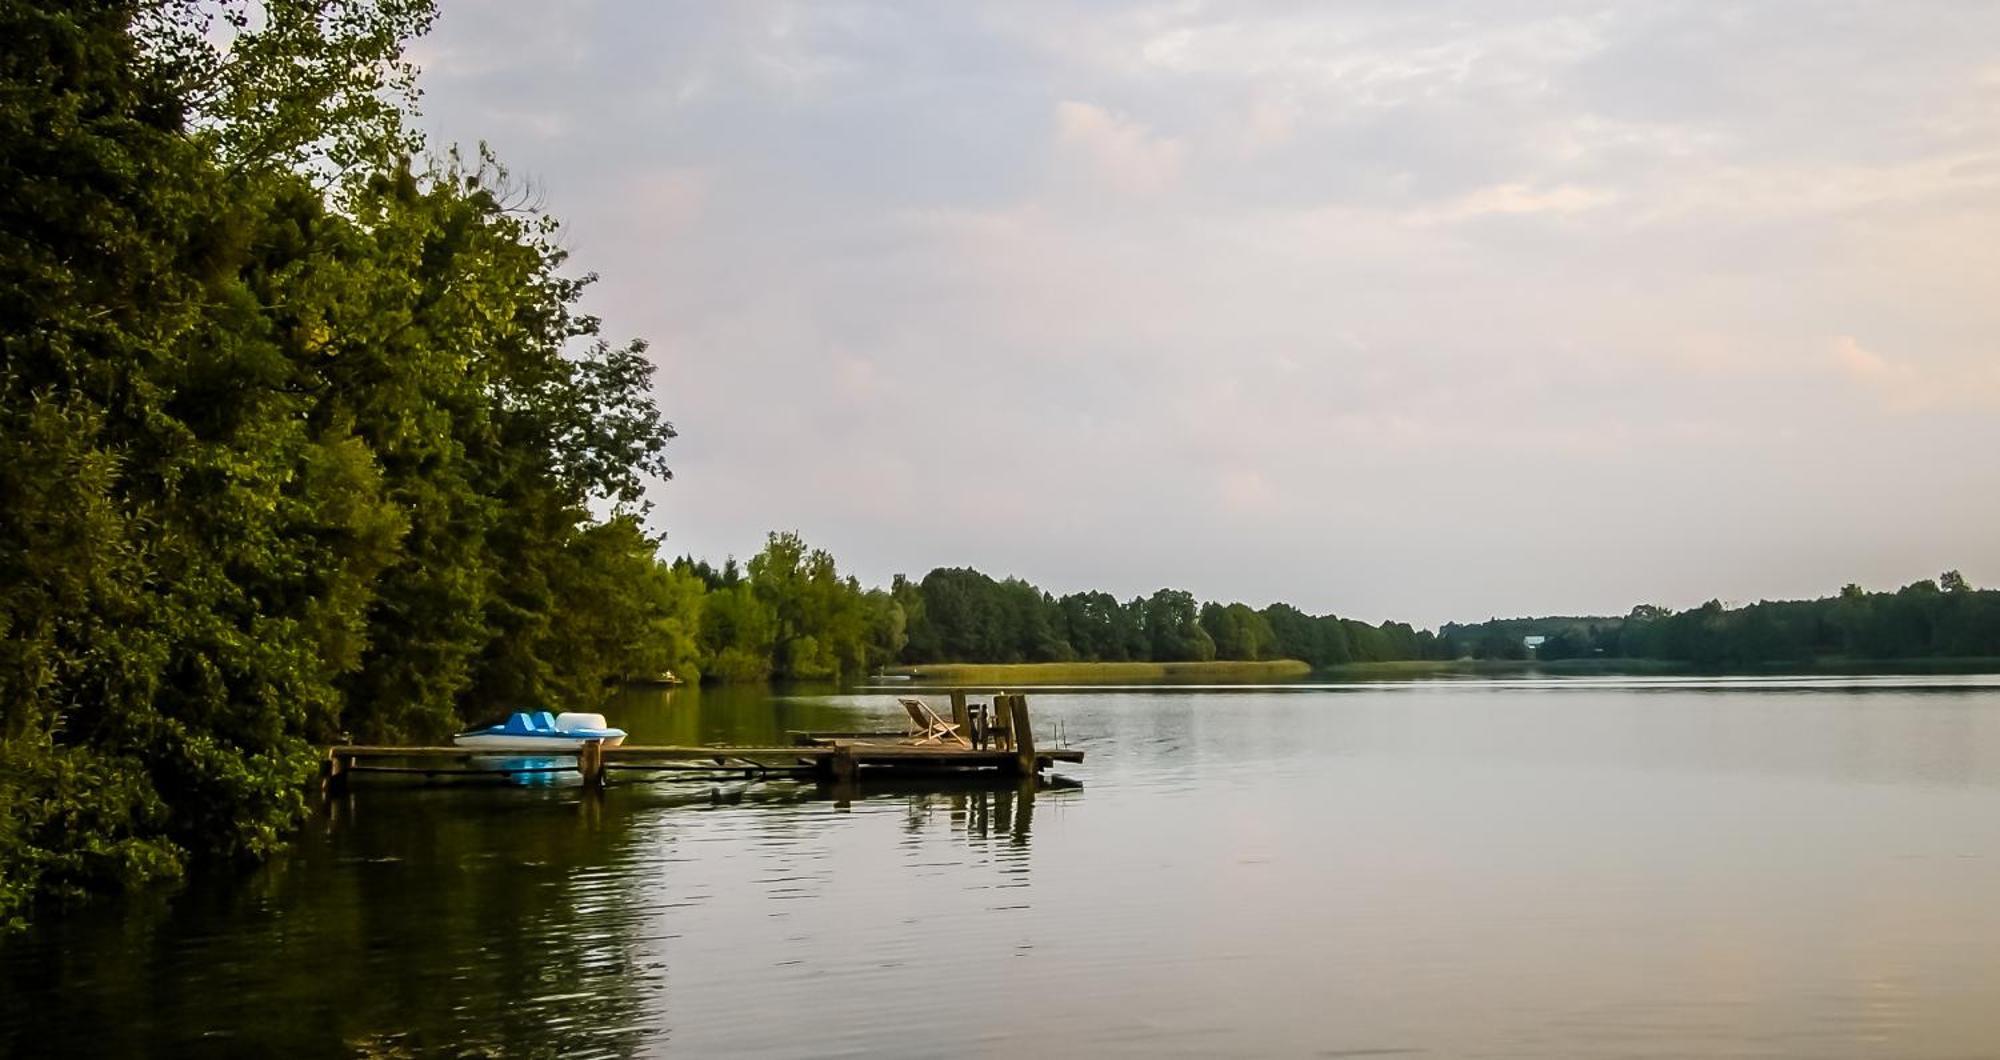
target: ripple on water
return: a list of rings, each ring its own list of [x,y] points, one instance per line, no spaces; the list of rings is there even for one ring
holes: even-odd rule
[[[251,878],[59,920],[0,946],[0,1053],[29,1055],[22,1041],[111,1055],[227,1049],[260,1056],[323,1051],[329,1041],[362,1053],[860,1055],[986,1052],[1321,1055],[1977,1055],[1991,1050],[2000,985],[1989,957],[2000,941],[2000,689],[1987,680],[1962,684],[1746,682],[1423,686],[1223,693],[1147,690],[1035,696],[1089,757],[1078,791],[894,790],[878,784],[845,806],[804,785],[627,784],[590,803],[576,789],[358,790],[290,858]],[[756,723],[766,740],[802,711],[833,715],[824,727],[865,728],[876,715],[790,700]]]

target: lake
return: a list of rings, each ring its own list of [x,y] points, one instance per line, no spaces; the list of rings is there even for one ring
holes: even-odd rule
[[[623,783],[594,800],[569,783],[457,785],[360,778],[283,859],[253,873],[79,910],[0,943],[0,1054],[929,1056],[941,1054],[1604,1057],[1959,1057],[2000,1053],[2000,678],[1948,678],[1434,680],[1371,685],[1030,691],[1038,736],[1087,750],[1068,787],[862,785],[859,797],[837,802],[809,783]],[[607,711],[637,742],[783,742],[787,729],[853,729],[895,724],[894,689],[844,694],[631,693]]]

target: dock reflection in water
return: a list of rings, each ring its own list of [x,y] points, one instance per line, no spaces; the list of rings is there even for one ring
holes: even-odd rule
[[[1571,1056],[1988,1055],[2000,1037],[2000,726],[2000,681],[1908,678],[1885,682],[1455,682],[1243,690],[1135,689],[1033,696],[1089,756],[1081,788],[1021,788],[1012,780],[878,783],[837,790],[798,781],[621,783],[594,799],[569,786],[355,785],[287,857],[245,878],[192,880],[179,893],[87,908],[0,943],[0,1054],[507,1055],[1370,1054]],[[643,742],[775,744],[793,730],[871,729],[896,718],[888,696],[754,694],[636,699],[606,710]]]

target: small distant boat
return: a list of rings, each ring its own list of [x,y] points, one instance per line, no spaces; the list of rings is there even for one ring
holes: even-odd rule
[[[606,747],[620,746],[627,734],[624,730],[608,726],[602,714],[586,713],[565,713],[553,715],[546,711],[513,713],[503,723],[469,730],[454,735],[455,746],[474,749],[556,753],[578,750],[588,740],[601,740]]]

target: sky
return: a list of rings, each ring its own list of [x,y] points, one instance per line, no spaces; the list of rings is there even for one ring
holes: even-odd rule
[[[1849,581],[1886,589],[1956,567],[1978,585],[2000,584],[2000,4],[1940,0],[1713,2],[931,3],[444,0],[436,31],[415,47],[432,145],[488,143],[562,222],[575,269],[602,275],[587,303],[611,336],[649,339],[659,401],[680,432],[650,518],[672,553],[749,556],[771,529],[797,530],[870,585],[948,565],[1021,576],[1051,591],[1189,589],[1197,596],[1418,623],[1826,595]]]

